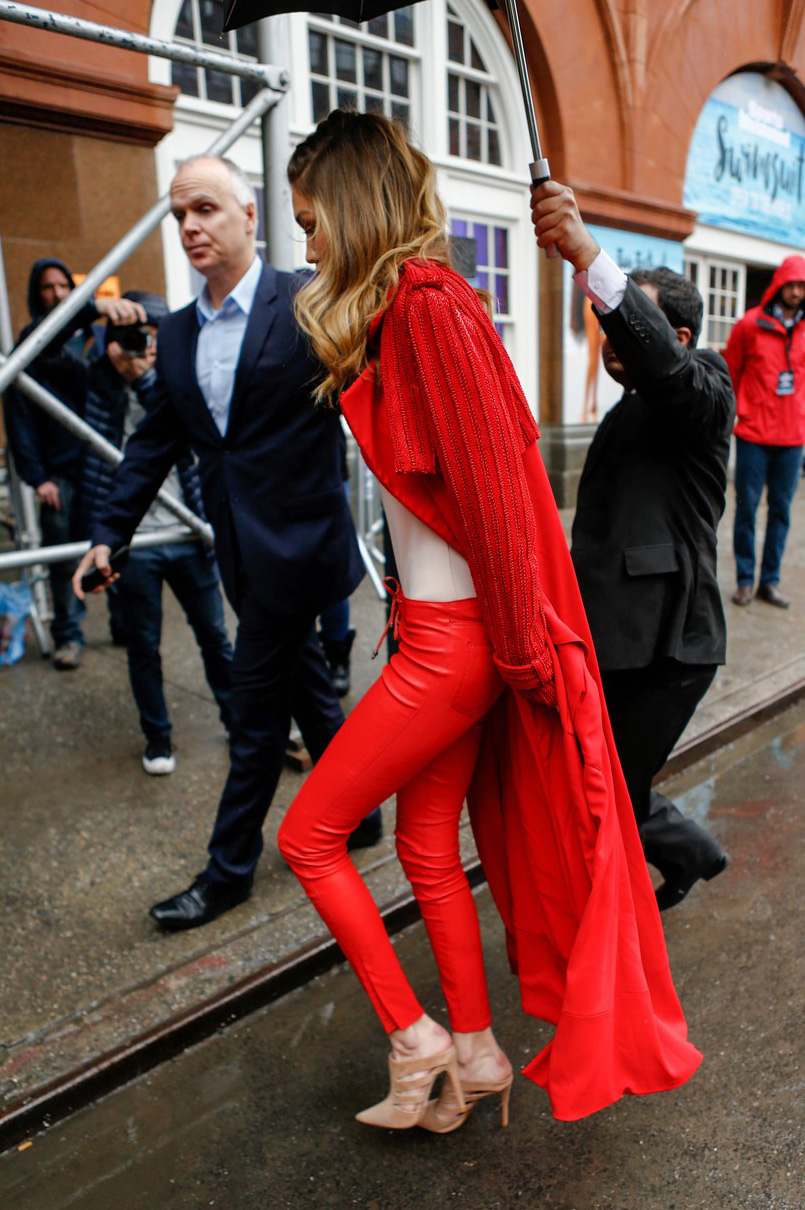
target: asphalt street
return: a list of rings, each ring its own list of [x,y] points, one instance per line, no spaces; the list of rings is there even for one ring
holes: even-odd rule
[[[356,980],[345,967],[333,971],[0,1157],[0,1181],[7,1210],[171,1210],[360,1207],[364,1210],[505,1210],[520,1206],[575,1210],[799,1210],[803,1206],[801,1040],[803,954],[801,945],[802,777],[805,753],[805,706],[799,705],[669,782],[668,792],[702,820],[731,852],[731,866],[717,881],[695,887],[685,903],[664,917],[672,967],[693,1040],[704,1053],[704,1064],[684,1089],[645,1098],[628,1098],[580,1123],[553,1121],[544,1092],[521,1077],[515,1081],[510,1129],[502,1130],[496,1105],[484,1101],[462,1130],[449,1136],[371,1130],[353,1121],[354,1113],[384,1095],[386,1042]],[[485,889],[478,894],[497,1033],[517,1068],[549,1040],[550,1028],[523,1016],[505,960],[500,923]],[[419,924],[396,938],[402,961],[428,1010],[444,1018],[434,965]]]

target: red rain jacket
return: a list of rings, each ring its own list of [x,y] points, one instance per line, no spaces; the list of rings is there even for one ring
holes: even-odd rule
[[[751,309],[734,325],[724,354],[733,382],[737,403],[735,434],[755,444],[783,446],[805,445],[805,319],[800,319],[789,335],[782,322],[771,315],[771,303],[782,286],[793,281],[805,281],[805,256],[793,255],[786,258],[776,270],[759,306]],[[777,395],[780,373],[787,370],[794,372],[794,395]]]
[[[506,690],[486,718],[483,745],[467,801],[484,872],[505,925],[510,964],[519,977],[524,1011],[555,1025],[554,1036],[523,1072],[548,1091],[555,1117],[571,1121],[595,1112],[628,1093],[642,1094],[679,1087],[697,1069],[702,1057],[691,1044],[670,974],[662,926],[603,702],[596,660],[562,525],[536,444],[538,434],[511,363],[474,291],[455,272],[434,263],[408,262],[392,306],[374,322],[381,356],[341,398],[342,410],[370,468],[394,497],[467,559]]]

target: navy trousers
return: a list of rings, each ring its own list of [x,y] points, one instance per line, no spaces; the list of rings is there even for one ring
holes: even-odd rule
[[[313,761],[317,761],[344,720],[314,627],[316,610],[296,615],[270,615],[244,580],[232,668],[230,745],[231,765],[208,848],[209,854],[208,875],[216,882],[251,881],[263,846],[262,828],[281,773],[292,717],[296,720]]]

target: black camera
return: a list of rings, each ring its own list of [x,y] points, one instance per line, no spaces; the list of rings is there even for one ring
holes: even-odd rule
[[[129,357],[142,357],[148,350],[154,346],[154,335],[148,326],[136,323],[124,325],[111,325],[109,332],[109,338],[115,340]]]

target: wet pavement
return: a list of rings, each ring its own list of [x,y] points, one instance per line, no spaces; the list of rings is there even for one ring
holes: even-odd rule
[[[360,1207],[364,1210],[507,1210],[519,1206],[572,1210],[796,1210],[803,1206],[801,869],[803,861],[802,772],[805,761],[805,704],[800,704],[672,780],[668,791],[708,826],[733,857],[728,871],[710,884],[695,886],[685,903],[664,916],[672,969],[693,1040],[704,1053],[704,1064],[683,1089],[646,1098],[629,1098],[577,1124],[553,1121],[544,1092],[521,1077],[515,1081],[510,1129],[503,1131],[493,1102],[482,1102],[463,1129],[450,1136],[373,1130],[355,1123],[352,1115],[384,1093],[385,1039],[356,980],[343,966],[255,1014],[0,1158],[3,1205],[16,1210],[171,1210]],[[501,927],[485,890],[478,893],[496,1032],[517,1068],[551,1036],[548,1027],[523,1016],[505,961]],[[417,924],[395,941],[405,968],[428,1010],[445,1020],[436,976],[422,927]]]
[[[171,936],[159,934],[146,914],[151,903],[186,886],[204,864],[207,839],[228,766],[225,740],[191,634],[170,594],[166,594],[163,657],[179,765],[171,777],[148,778],[140,765],[143,746],[127,682],[124,651],[110,646],[104,601],[92,600],[87,628],[88,648],[80,671],[57,674],[31,643],[24,659],[14,667],[0,669],[2,766],[0,770],[3,833],[0,936],[4,957],[4,995],[0,1004],[0,1106],[6,1110],[53,1082],[189,1011],[321,938],[322,926],[275,847],[276,828],[300,784],[300,773],[285,771],[265,830],[266,844],[252,899],[203,929]],[[722,528],[721,582],[729,621],[729,657],[684,738],[693,739],[805,678],[805,494],[795,500],[784,586],[795,602],[788,612],[757,602],[742,611],[728,603],[733,586],[728,513]],[[353,622],[358,631],[353,663],[354,685],[346,709],[360,697],[381,669],[368,658],[383,625],[383,608],[366,580],[353,598]],[[393,851],[391,807],[386,808],[387,836],[378,847],[356,854],[356,860],[379,903],[388,905],[408,890]],[[475,854],[467,826],[462,829],[463,856],[470,862]]]

